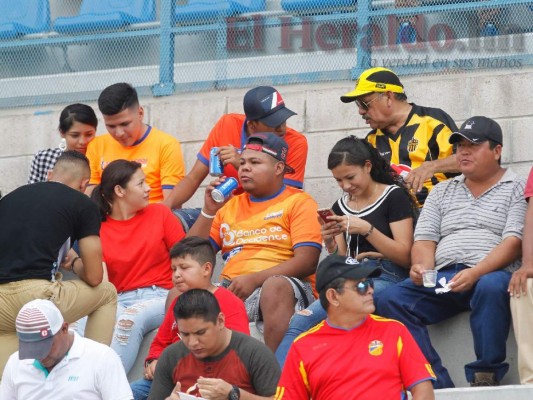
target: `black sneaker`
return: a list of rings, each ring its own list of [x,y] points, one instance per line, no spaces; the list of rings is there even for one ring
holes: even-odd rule
[[[495,373],[491,372],[475,372],[474,375],[474,381],[470,383],[471,388],[472,387],[495,386],[499,386],[499,382],[495,378]]]

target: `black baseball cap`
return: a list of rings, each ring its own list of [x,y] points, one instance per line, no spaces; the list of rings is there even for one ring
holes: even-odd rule
[[[453,133],[452,134],[449,139],[449,143],[453,144],[457,143],[460,139],[464,138],[473,143],[480,143],[489,140],[491,140],[503,146],[503,139],[502,130],[499,124],[495,121],[487,117],[481,116],[475,116],[469,118],[463,123],[458,131]]]
[[[353,258],[336,255],[330,255],[320,262],[317,269],[316,278],[316,288],[318,292],[322,291],[329,283],[336,279],[341,277],[347,279],[359,280],[368,277],[378,277],[381,273],[379,267],[364,261],[360,262]]]
[[[268,86],[260,86],[248,91],[245,95],[243,101],[243,107],[247,120],[252,121],[259,121],[272,128],[278,127],[290,117],[297,114],[286,107],[283,99],[280,94],[275,88]]]
[[[248,138],[244,149],[248,149],[265,153],[284,163],[285,165],[285,172],[290,174],[295,172],[295,170],[287,164],[286,159],[288,155],[289,147],[285,140],[281,137],[273,133],[268,132],[264,133],[257,133],[252,135]]]

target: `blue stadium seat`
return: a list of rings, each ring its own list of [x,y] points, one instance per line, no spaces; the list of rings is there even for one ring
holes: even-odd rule
[[[155,21],[156,15],[155,0],[83,0],[80,10],[79,15],[71,17],[60,17],[55,20],[54,25],[55,31],[62,33],[75,33],[98,30],[108,30],[117,29],[130,24]]]
[[[186,5],[177,5],[175,11],[175,22],[182,23],[202,21],[209,21],[214,20],[218,17],[228,17],[237,15],[243,13],[259,12],[265,10],[265,0],[230,0],[226,1],[216,0],[189,0]]]
[[[48,0],[0,0],[0,39],[8,39],[27,34],[49,31],[50,25],[50,17],[49,4]]]
[[[342,9],[348,7],[354,6],[356,4],[356,0],[282,0],[281,5],[282,9],[286,11],[301,13],[319,11],[333,11],[337,9]]]

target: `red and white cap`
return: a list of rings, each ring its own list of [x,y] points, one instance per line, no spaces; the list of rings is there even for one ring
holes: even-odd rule
[[[22,307],[17,316],[16,321],[16,330],[19,341],[19,359],[33,359],[42,360],[49,354],[53,341],[53,337],[62,327],[64,320],[62,314],[53,302],[49,300],[37,299],[29,302]]]

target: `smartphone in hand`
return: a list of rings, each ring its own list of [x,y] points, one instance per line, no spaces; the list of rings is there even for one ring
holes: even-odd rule
[[[318,214],[325,223],[332,222],[331,220],[327,219],[328,216],[332,216],[335,215],[331,209],[327,208],[321,208],[323,209],[318,209],[317,212]]]

